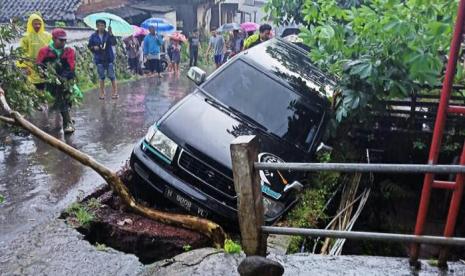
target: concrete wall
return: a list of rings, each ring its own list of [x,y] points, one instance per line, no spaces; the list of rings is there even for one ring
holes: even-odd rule
[[[259,24],[269,22],[263,19],[267,15],[263,10],[263,6],[265,5],[266,1],[262,1],[254,0],[256,1],[246,0],[239,0],[239,11],[243,13],[243,21],[249,21],[259,23]]]
[[[187,4],[183,5],[177,5],[173,7],[176,9],[176,14],[178,23],[177,26],[182,27],[179,29],[183,29],[184,34],[189,34],[193,29],[197,27],[197,17],[196,6],[191,4]]]

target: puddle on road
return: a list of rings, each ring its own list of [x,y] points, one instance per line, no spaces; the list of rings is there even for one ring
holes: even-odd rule
[[[18,234],[29,229],[33,226],[56,216],[79,195],[91,193],[101,181],[99,176],[89,168],[83,166],[68,156],[54,149],[32,136],[24,133],[14,134],[8,129],[0,127],[0,194],[6,198],[0,209],[0,245],[9,243],[16,238]],[[129,157],[135,143],[144,136],[148,128],[167,111],[170,106],[190,92],[193,85],[184,75],[178,78],[170,75],[160,81],[155,78],[145,78],[119,86],[120,98],[116,101],[108,98],[104,101],[98,101],[96,90],[87,92],[82,105],[73,107],[72,116],[75,121],[76,131],[72,136],[64,136],[60,129],[61,120],[59,114],[44,112],[37,112],[29,117],[33,123],[53,136],[86,153],[110,168],[117,170]]]

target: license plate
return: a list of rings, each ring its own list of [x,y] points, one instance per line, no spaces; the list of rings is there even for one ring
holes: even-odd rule
[[[165,188],[164,195],[165,197],[176,204],[180,206],[191,213],[201,217],[206,217],[210,214],[205,209],[200,207],[195,204],[190,200],[179,194],[173,190],[169,188]]]

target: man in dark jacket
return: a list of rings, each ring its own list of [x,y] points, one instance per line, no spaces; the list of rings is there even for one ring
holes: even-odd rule
[[[75,131],[72,120],[70,116],[71,99],[71,82],[75,77],[75,52],[73,48],[65,47],[67,36],[66,32],[62,29],[59,28],[52,31],[52,40],[49,45],[42,48],[39,51],[36,61],[39,66],[46,67],[48,66],[53,68],[58,76],[60,82],[58,83],[50,80],[46,83],[45,87],[55,99],[55,103],[54,107],[58,109],[62,115],[63,125],[63,130],[65,134],[69,134]]]
[[[99,96],[100,99],[104,99],[105,95],[105,78],[107,77],[111,80],[112,86],[112,98],[114,99],[118,98],[115,72],[114,63],[115,55],[112,46],[116,46],[116,38],[113,36],[111,27],[108,27],[108,31],[106,31],[106,22],[103,20],[96,20],[97,31],[93,33],[89,39],[88,48],[93,52],[94,56],[94,62],[96,65],[100,81],[99,84],[100,91]]]
[[[189,65],[190,67],[195,66],[197,66],[198,55],[199,51],[201,48],[200,40],[198,30],[196,29],[194,29],[192,34],[190,35],[188,40],[189,44],[189,54],[190,60]]]

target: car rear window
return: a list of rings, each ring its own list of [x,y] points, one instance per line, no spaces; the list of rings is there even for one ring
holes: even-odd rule
[[[272,78],[241,60],[236,60],[222,71],[207,82],[202,88],[216,99],[226,105],[236,110],[252,119],[257,123],[266,128],[270,132],[295,144],[306,149],[310,146],[323,115],[317,104],[313,106],[300,97],[301,96]]]

